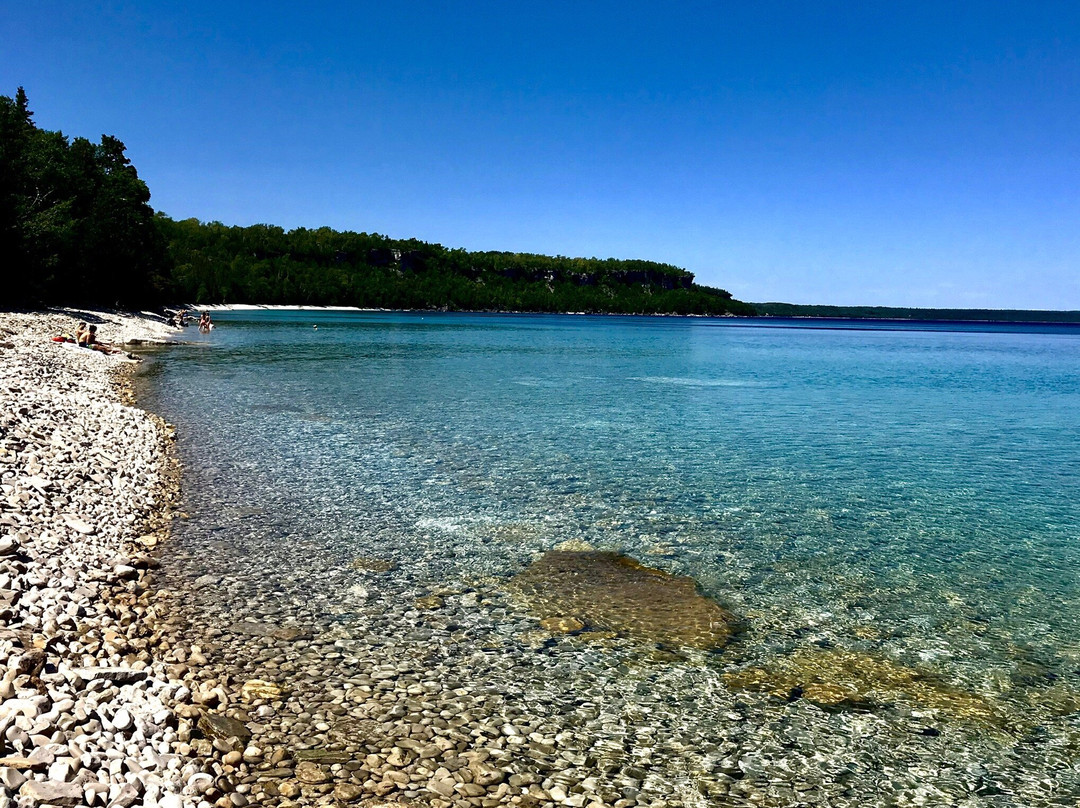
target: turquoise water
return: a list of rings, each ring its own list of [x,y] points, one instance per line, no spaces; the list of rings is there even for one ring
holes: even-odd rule
[[[189,519],[176,524],[177,561],[165,564],[176,586],[207,572],[226,577],[228,594],[191,594],[198,609],[236,610],[271,601],[348,638],[399,602],[440,592],[478,637],[498,637],[506,659],[477,661],[463,651],[442,653],[462,674],[504,675],[524,689],[523,701],[552,704],[551,663],[579,688],[610,687],[648,680],[667,724],[694,737],[736,737],[743,757],[737,788],[759,785],[761,796],[729,790],[721,804],[796,804],[787,789],[798,779],[805,804],[1074,804],[1080,796],[1080,723],[1071,694],[1080,692],[1080,329],[1048,326],[939,325],[856,328],[843,324],[662,318],[312,312],[222,312],[212,334],[171,350],[155,363],[143,403],[178,425]],[[688,575],[746,621],[738,641],[719,654],[648,662],[633,642],[588,646],[569,637],[544,647],[542,664],[519,638],[533,623],[502,585],[539,553],[569,540],[621,551],[669,572]],[[953,692],[985,700],[1000,718],[992,727],[941,711],[907,692],[893,693],[870,711],[833,709],[738,689],[725,674],[847,651],[907,668]],[[639,805],[652,794],[713,793],[694,779],[725,753],[658,746],[654,780],[640,782]],[[424,622],[414,611],[367,632],[400,638]],[[357,555],[392,560],[398,568],[375,579],[350,567]],[[781,742],[793,729],[826,758],[813,764]],[[460,626],[435,622],[423,629],[451,637]],[[623,732],[643,722],[623,703]],[[841,789],[833,764],[851,767]]]

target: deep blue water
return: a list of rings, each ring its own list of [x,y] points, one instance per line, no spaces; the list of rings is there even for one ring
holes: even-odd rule
[[[1048,688],[1080,688],[1080,328],[1068,326],[715,320],[672,318],[259,311],[215,313],[218,328],[159,359],[147,405],[179,425],[192,516],[177,538],[217,536],[226,554],[257,555],[268,570],[294,566],[296,540],[331,568],[358,554],[390,556],[408,564],[413,580],[447,583],[511,576],[536,553],[571,539],[624,551],[657,567],[695,577],[705,591],[748,618],[739,660],[759,663],[802,646],[863,648],[872,635],[873,652],[1022,710]],[[310,582],[312,598],[333,605],[341,581],[327,578]],[[1054,716],[1050,732],[1065,733],[1063,718]],[[1016,675],[1035,666],[1036,681]]]

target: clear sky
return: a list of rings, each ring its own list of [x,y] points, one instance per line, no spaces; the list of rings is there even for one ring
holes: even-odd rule
[[[658,260],[682,266],[743,300],[811,303],[1080,309],[1080,4],[1073,2],[663,2],[424,3],[74,2],[8,2],[0,16],[0,95],[25,86],[39,126],[97,139],[103,132],[118,136],[153,193],[152,205],[176,218],[347,229],[440,242],[451,247]]]

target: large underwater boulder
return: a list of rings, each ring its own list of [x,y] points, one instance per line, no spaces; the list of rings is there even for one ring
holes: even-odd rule
[[[564,623],[592,630],[616,632],[629,638],[658,644],[665,647],[713,650],[723,647],[737,630],[739,621],[732,613],[713,600],[700,594],[694,579],[670,574],[647,566],[623,554],[605,551],[551,551],[539,558],[512,580],[511,589],[521,597],[528,609],[545,623],[561,619]]]
[[[789,656],[778,658],[765,667],[751,667],[725,673],[723,678],[728,687],[735,690],[765,692],[782,701],[802,698],[830,711],[857,710],[873,710],[898,702],[920,709],[934,711],[948,717],[989,725],[1001,724],[1002,718],[999,709],[985,697],[948,684],[932,674],[876,655],[838,649],[825,650],[800,650]]]

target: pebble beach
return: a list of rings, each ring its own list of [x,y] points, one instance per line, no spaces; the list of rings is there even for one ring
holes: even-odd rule
[[[161,320],[146,316],[86,312],[0,313],[0,668],[0,806],[61,805],[158,806],[211,805],[199,794],[212,785],[212,776],[179,752],[191,729],[172,709],[186,697],[184,684],[170,680],[156,656],[161,646],[154,624],[163,607],[151,588],[154,549],[166,538],[178,484],[171,459],[169,429],[161,420],[130,405],[130,373],[135,364],[125,353],[106,354],[50,341],[54,335],[72,332],[80,318],[97,324],[101,341],[123,347],[165,341],[172,333]]]
[[[155,580],[173,520],[188,517],[180,509],[180,477],[169,423],[134,406],[133,375],[138,365],[126,352],[177,339],[177,332],[150,316],[69,311],[0,314],[0,526],[0,659],[5,670],[0,686],[0,807],[52,805],[242,808],[247,805],[470,806],[634,805],[645,774],[615,777],[617,784],[597,785],[594,761],[585,769],[588,738],[571,730],[583,720],[591,726],[608,718],[593,703],[565,704],[518,706],[512,687],[460,679],[439,650],[462,639],[441,611],[439,631],[427,629],[428,616],[447,605],[439,594],[417,599],[390,589],[377,602],[383,616],[366,637],[353,637],[293,603],[282,607],[269,592],[258,614],[239,599],[231,616],[191,606],[191,595],[210,585],[230,592],[236,584],[216,574],[194,577],[171,589]],[[109,355],[51,341],[54,335],[72,333],[81,318],[97,324],[100,340],[125,351]],[[334,574],[377,578],[394,565],[360,557]],[[476,592],[447,598],[469,610],[480,598]],[[534,624],[521,620],[514,630],[528,635]],[[623,759],[613,748],[600,765]],[[550,633],[535,639],[543,648]]]
[[[512,687],[460,679],[440,651],[463,640],[447,619],[449,603],[476,606],[478,593],[414,596],[390,589],[376,603],[383,616],[366,637],[353,637],[294,604],[278,605],[270,592],[256,615],[237,583],[214,573],[197,577],[198,559],[187,582],[165,587],[155,579],[174,519],[184,519],[170,424],[134,406],[133,375],[138,365],[126,351],[175,340],[178,332],[149,316],[74,311],[0,315],[0,484],[3,496],[0,518],[0,656],[5,670],[0,686],[0,807],[54,805],[238,808],[248,805],[474,806],[635,805],[644,772],[600,786],[586,756],[590,742],[572,727],[608,720],[597,705],[568,703],[517,705]],[[126,352],[109,355],[51,341],[54,335],[72,333],[79,319],[97,323],[100,340]],[[232,615],[192,606],[191,596],[208,586],[234,592]],[[393,566],[381,559],[359,558],[334,574],[376,579]],[[514,630],[528,636],[534,625],[519,618]],[[614,748],[600,764],[622,759]],[[576,629],[554,626],[554,636]],[[431,614],[442,630],[427,628]],[[550,633],[535,639],[543,648]]]
[[[427,490],[434,513],[453,514],[446,492],[479,469],[500,469],[500,458],[466,456],[462,444],[434,451],[382,430],[392,420],[379,408],[373,429],[333,443],[341,424],[320,410],[281,406],[267,390],[279,348],[235,354],[228,329],[213,341],[171,330],[152,317],[71,312],[0,315],[0,662],[0,808],[31,805],[402,808],[766,806],[1072,805],[1077,791],[1080,705],[1067,665],[1035,648],[1014,648],[981,683],[908,651],[918,637],[876,607],[869,586],[837,614],[807,611],[804,589],[770,591],[761,579],[726,588],[702,586],[680,562],[678,530],[668,542],[573,523],[509,515],[506,497],[472,504],[468,518],[434,520],[400,494]],[[102,340],[147,357],[156,342],[191,341],[157,363],[55,344],[51,336],[72,331],[80,316],[97,323]],[[165,390],[208,419],[191,423],[173,413]],[[335,477],[321,467],[344,457],[351,476]],[[308,450],[300,466],[266,451]],[[792,574],[829,579],[802,560]],[[445,470],[428,469],[427,456],[454,459]],[[132,406],[136,400],[180,425],[177,432],[160,417]],[[294,357],[299,352],[297,330],[285,332]],[[277,462],[287,469],[282,482],[266,469]],[[389,502],[404,518],[379,511]]]

